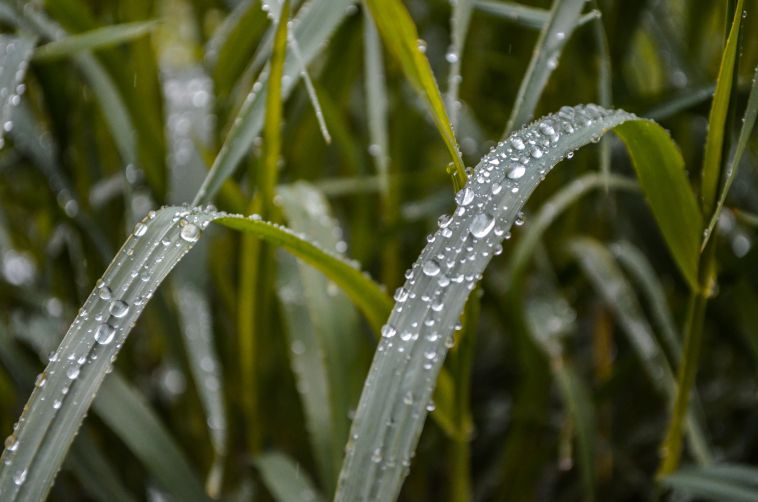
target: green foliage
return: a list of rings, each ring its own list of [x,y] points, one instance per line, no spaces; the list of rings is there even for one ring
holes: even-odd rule
[[[8,432],[0,465],[0,500],[10,500],[385,500],[601,500],[691,497],[718,500],[756,500],[755,398],[758,206],[755,121],[758,114],[758,13],[751,2],[556,0],[430,2],[426,0],[137,0],[125,2],[0,0],[0,403],[0,427]]]

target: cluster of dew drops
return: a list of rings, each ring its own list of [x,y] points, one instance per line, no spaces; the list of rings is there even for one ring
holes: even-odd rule
[[[451,327],[442,325],[442,318],[451,319],[449,309],[461,310],[464,305],[452,305],[448,298],[451,284],[473,290],[489,260],[502,252],[502,241],[510,237],[510,224],[524,225],[523,214],[516,208],[526,196],[518,191],[533,188],[560,159],[573,157],[573,152],[561,152],[558,143],[561,137],[573,134],[579,129],[589,126],[612,113],[594,104],[574,107],[563,107],[559,112],[537,121],[494,146],[470,175],[468,182],[455,196],[457,206],[452,215],[443,215],[438,219],[436,231],[427,237],[428,245],[405,275],[407,282],[394,293],[395,306],[389,321],[381,328],[382,342],[377,349],[378,353],[387,353],[390,348],[410,359],[413,343],[420,339],[423,343],[421,363],[427,371],[440,366],[446,350],[454,345],[454,331],[462,329],[459,321]],[[371,461],[387,468],[381,447],[373,449]],[[410,391],[403,396],[404,405],[413,405],[421,401]],[[427,400],[425,410],[431,412],[435,409],[433,401]],[[417,311],[420,315],[401,315],[406,305],[408,312]],[[354,431],[353,444],[358,438]],[[433,383],[434,379],[430,377],[426,380]]]
[[[28,61],[22,59],[19,64],[12,82],[19,82],[9,87],[0,87],[0,102],[5,107],[11,108],[18,106],[21,102],[21,97],[24,93],[26,89],[26,85],[22,81],[28,65]],[[1,125],[4,132],[10,132],[14,125],[11,119],[12,112],[6,108],[1,111],[0,116],[6,119]],[[0,44],[0,57],[4,59],[9,57],[16,49],[16,41]],[[3,134],[0,134],[0,149],[4,146]]]

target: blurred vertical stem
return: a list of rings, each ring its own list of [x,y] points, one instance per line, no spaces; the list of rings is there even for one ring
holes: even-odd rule
[[[662,459],[656,475],[661,478],[673,472],[678,468],[681,456],[683,424],[695,380],[702,343],[705,312],[708,299],[716,291],[716,268],[715,253],[716,237],[709,239],[707,233],[702,237],[706,243],[699,260],[699,273],[700,289],[691,292],[684,329],[683,357],[678,369],[677,380],[677,392],[670,421],[661,448]],[[707,223],[716,205],[719,188],[727,189],[722,185],[724,138],[728,125],[730,101],[737,66],[738,42],[742,16],[743,0],[728,2],[726,39],[708,122],[708,134],[706,139],[701,182],[701,195],[702,211]]]
[[[250,425],[247,439],[249,452],[256,453],[260,450],[261,440],[258,428],[258,380],[255,375],[259,357],[257,339],[260,331],[255,328],[262,326],[261,318],[268,310],[270,288],[257,286],[270,282],[272,259],[271,250],[254,235],[245,233],[241,242],[238,323],[240,350],[240,366],[243,400],[243,411],[246,421]],[[273,220],[275,211],[274,200],[277,181],[277,166],[281,149],[281,126],[282,106],[281,101],[282,91],[281,87],[287,43],[287,27],[290,9],[290,0],[285,0],[277,17],[275,12],[270,12],[277,25],[272,55],[269,65],[269,77],[264,130],[264,148],[263,163],[257,177],[258,191],[252,198],[248,209],[250,214],[260,214],[264,219]]]
[[[455,347],[450,354],[450,368],[455,383],[454,390],[455,401],[454,412],[455,425],[458,433],[453,439],[451,447],[451,487],[450,498],[451,502],[467,502],[472,500],[470,458],[470,441],[472,426],[472,422],[470,406],[471,370],[475,349],[476,333],[480,311],[480,300],[482,293],[480,288],[476,288],[472,293],[466,304],[463,316],[463,329]]]

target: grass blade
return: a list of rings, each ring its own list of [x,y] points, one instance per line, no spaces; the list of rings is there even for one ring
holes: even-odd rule
[[[267,89],[266,79],[262,76],[254,86],[254,90],[246,99],[221,149],[215,159],[209,173],[195,196],[193,205],[206,203],[212,199],[223,183],[234,171],[241,160],[249,151],[251,146],[263,127]],[[353,0],[315,0],[302,7],[293,21],[294,36],[298,44],[302,49],[302,63],[287,55],[282,84],[282,95],[285,99],[291,92],[301,75],[301,68],[311,62],[320,52],[328,39],[345,17]]]
[[[331,288],[327,279],[320,272],[281,252],[278,270],[278,294],[286,313],[291,359],[308,423],[312,446],[321,474],[322,485],[326,494],[333,494],[344,446],[349,430],[349,411],[356,404],[360,391],[360,384],[368,364],[368,347],[358,336],[358,317],[347,297]],[[308,240],[328,249],[339,250],[341,230],[331,215],[326,200],[320,192],[303,182],[279,191],[283,210],[290,227],[305,234]]]
[[[336,501],[373,500],[393,500],[399,492],[422,428],[436,378],[446,354],[448,343],[468,295],[529,196],[549,170],[569,153],[626,122],[627,149],[650,149],[635,166],[639,173],[648,170],[681,170],[677,174],[665,173],[683,184],[668,189],[685,191],[695,204],[680,163],[674,162],[643,163],[646,158],[659,159],[665,155],[678,154],[670,139],[662,129],[625,112],[605,110],[593,105],[565,108],[559,113],[546,117],[513,135],[483,158],[466,186],[457,197],[459,205],[452,217],[440,217],[440,225],[408,274],[408,280],[395,294],[396,304],[383,330],[383,335],[367,378],[354,421],[336,496]],[[655,129],[657,137],[648,144],[635,139],[634,129],[644,138]],[[677,225],[687,225],[689,220],[676,220]],[[662,209],[653,205],[654,214]]]
[[[538,101],[551,74],[557,66],[562,50],[574,30],[586,0],[555,0],[548,21],[541,30],[533,55],[519,88],[504,136],[523,126],[532,118],[537,106]]]
[[[651,382],[672,404],[675,400],[677,387],[675,377],[662,349],[653,336],[652,329],[643,314],[633,291],[614,261],[610,252],[599,242],[587,238],[573,239],[569,244],[569,249],[617,319],[635,350]],[[687,413],[688,436],[695,455],[701,463],[709,463],[711,456],[704,434],[704,428],[692,413]]]
[[[73,56],[85,51],[108,48],[140,37],[151,32],[157,25],[157,21],[145,21],[120,24],[96,29],[86,32],[67,36],[38,47],[34,54],[34,61],[51,61],[62,58]]]
[[[707,217],[713,213],[715,202],[722,176],[722,154],[726,119],[728,112],[734,74],[734,66],[737,55],[739,34],[742,18],[742,10],[743,0],[737,0],[729,33],[723,52],[716,83],[716,87],[708,119],[708,132],[705,145],[701,184],[701,194],[703,214]]]
[[[375,164],[378,173],[380,189],[386,204],[389,193],[389,149],[387,112],[388,102],[383,59],[380,40],[376,28],[370,16],[364,16],[364,51],[366,91],[366,105],[368,121],[369,135],[371,139],[369,150]]]
[[[758,470],[751,466],[733,465],[727,464],[696,468],[686,468],[665,477],[660,481],[663,485],[672,488],[676,491],[693,497],[724,502],[753,502],[758,500]]]
[[[277,502],[317,502],[322,500],[310,479],[308,479],[303,470],[288,457],[278,452],[272,452],[258,456],[255,462],[267,487]]]
[[[451,26],[451,44],[447,54],[446,58],[450,66],[448,78],[448,86],[446,98],[449,116],[452,128],[455,129],[458,121],[458,112],[461,104],[458,100],[459,88],[462,79],[461,74],[461,67],[466,36],[468,32],[473,5],[473,0],[457,0],[452,3]]]
[[[0,35],[0,51],[3,55],[3,61],[0,67],[0,111],[0,149],[4,144],[4,134],[12,129],[13,125],[12,118],[14,107],[19,105],[25,88],[23,82],[26,72],[36,41],[36,37]]]
[[[406,77],[428,105],[434,122],[452,158],[455,171],[453,182],[457,190],[466,183],[466,172],[444,103],[427,58],[419,48],[417,31],[412,18],[400,0],[364,0],[387,48],[399,62]]]
[[[758,65],[753,76],[752,84],[741,127],[737,142],[727,165],[724,184],[722,189],[715,209],[708,226],[705,231],[705,236],[701,249],[704,249],[718,220],[726,200],[729,191],[735,179],[738,168],[749,140],[758,115]]]

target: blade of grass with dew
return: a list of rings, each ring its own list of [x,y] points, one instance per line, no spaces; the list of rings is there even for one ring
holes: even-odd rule
[[[105,501],[133,502],[134,498],[124,486],[113,468],[94,442],[89,430],[85,426],[78,434],[63,468],[72,471],[78,478],[84,488],[93,498]],[[10,334],[4,325],[0,324],[0,362],[8,371],[16,382],[20,392],[28,392],[32,382],[35,382],[35,366],[30,357],[21,351],[17,344],[12,343]],[[25,340],[40,354],[49,352],[51,338],[44,332],[40,332],[32,339]],[[13,432],[5,441],[5,449],[19,446]],[[29,289],[23,293],[29,293]]]
[[[319,502],[322,498],[315,488],[312,482],[301,468],[290,458],[280,452],[271,452],[260,455],[255,459],[255,463],[260,473],[264,483],[276,502]]]
[[[653,336],[652,329],[642,312],[633,290],[614,261],[610,252],[599,242],[589,238],[576,238],[569,241],[568,248],[608,307],[614,314],[623,330],[629,338],[630,343],[637,353],[641,363],[651,382],[661,394],[665,395],[670,402],[674,402],[676,395],[676,380],[662,348]],[[692,412],[686,415],[688,439],[698,462],[702,464],[708,464],[712,456],[709,450],[703,426]]]
[[[661,479],[661,483],[679,493],[700,499],[717,500],[721,502],[755,502],[758,498],[758,469],[752,466],[732,464],[725,464],[696,468],[690,467],[679,470]]]
[[[105,380],[103,393],[96,397],[92,405],[96,414],[105,422],[165,488],[172,493],[186,497],[205,497],[188,461],[158,418],[138,393],[128,386],[118,373],[114,372]],[[16,337],[30,344],[43,359],[59,341],[57,336],[49,336],[50,332],[56,333],[56,322],[47,317],[34,316],[29,321],[15,327]],[[55,395],[50,407],[54,410],[60,409],[65,401],[67,392]],[[38,376],[36,382],[38,389],[47,384],[54,374],[46,371]],[[14,432],[16,450],[22,445],[20,436]],[[12,354],[17,360],[24,360],[19,354]],[[79,364],[78,360],[72,364]]]
[[[12,129],[13,125],[12,119],[14,107],[19,106],[25,87],[23,82],[36,42],[36,38],[28,35],[20,36],[0,35],[0,51],[3,55],[3,60],[0,66],[0,112],[0,148],[4,143],[4,134]]]
[[[212,199],[223,183],[234,171],[242,159],[249,151],[254,141],[263,128],[267,88],[266,79],[262,76],[253,87],[253,91],[249,94],[212,165],[211,169],[194,199],[194,205],[206,203]],[[292,21],[295,38],[302,49],[302,65],[289,56],[285,58],[284,76],[282,83],[282,95],[285,99],[290,94],[301,75],[301,67],[310,63],[323,49],[328,39],[347,15],[349,6],[353,4],[353,0],[313,0],[301,8]]]
[[[286,314],[291,359],[305,413],[316,464],[320,472],[321,485],[329,496],[333,494],[349,428],[349,411],[356,404],[360,391],[360,383],[368,366],[369,344],[358,336],[358,316],[347,297],[336,289],[323,274],[281,251],[277,270],[278,294]],[[345,243],[341,239],[341,230],[331,213],[323,195],[310,185],[301,182],[278,190],[284,215],[293,230],[302,232],[309,241],[339,253]]]
[[[736,177],[737,171],[746,147],[751,136],[758,114],[758,66],[757,66],[753,77],[751,89],[742,121],[742,125],[739,134],[738,139],[727,165],[725,173],[725,180],[714,211],[708,226],[705,231],[705,236],[701,249],[704,249],[717,222],[726,200],[729,191]]]
[[[724,134],[734,74],[734,66],[737,55],[739,33],[741,25],[743,0],[737,0],[733,18],[722,56],[716,83],[716,87],[708,119],[708,133],[706,138],[701,179],[701,198],[704,217],[710,217],[714,210],[717,195],[722,178],[722,152],[724,144]]]
[[[549,19],[540,32],[531,60],[522,80],[505,132],[504,137],[513,131],[525,125],[533,116],[540,98],[549,78],[553,71],[558,65],[558,61],[565,45],[576,27],[577,23],[586,0],[554,0]]]
[[[86,51],[108,48],[140,37],[150,33],[157,26],[157,21],[152,21],[135,22],[113,25],[67,36],[42,45],[35,50],[33,58],[36,61],[50,61],[73,56]]]
[[[434,122],[451,156],[454,166],[453,183],[456,190],[462,187],[466,181],[466,173],[455,135],[436,81],[426,56],[419,47],[418,34],[412,18],[400,0],[363,0],[370,12],[385,46],[400,64],[406,77],[428,105]]]
[[[458,112],[461,105],[459,101],[459,89],[462,78],[461,73],[461,69],[464,46],[470,23],[473,5],[473,0],[456,0],[451,3],[452,7],[451,20],[451,43],[446,55],[446,59],[450,65],[448,79],[448,85],[446,97],[447,107],[448,112],[452,129],[455,130],[458,122]]]
[[[396,304],[385,326],[356,412],[336,495],[336,501],[394,500],[409,469],[411,458],[421,431],[437,375],[442,365],[449,341],[467,297],[531,193],[551,169],[568,154],[612,129],[622,134],[655,216],[665,236],[678,227],[690,224],[689,208],[698,216],[696,203],[685,176],[681,157],[669,136],[658,126],[622,111],[607,111],[595,105],[562,108],[560,112],[546,117],[514,134],[483,158],[467,184],[456,197],[459,206],[453,215],[439,218],[439,227],[407,275],[407,281],[394,295]],[[667,205],[678,197],[692,202],[681,211],[674,211]],[[692,229],[695,233],[690,252],[696,255],[700,229]],[[662,179],[669,181],[663,201],[659,196],[663,189],[654,185]],[[680,244],[674,235],[665,240],[672,243],[675,257]]]
[[[642,289],[664,342],[669,350],[673,364],[677,364],[681,355],[681,344],[678,337],[678,332],[671,314],[663,287],[659,279],[647,258],[638,248],[629,242],[621,241],[611,245],[610,250],[622,266],[631,274]]]
[[[381,44],[376,28],[370,16],[364,16],[364,50],[366,107],[370,140],[369,152],[375,165],[378,174],[380,191],[385,202],[385,207],[389,196],[389,150],[387,110],[388,102],[384,66],[382,55]]]
[[[597,173],[589,172],[575,179],[551,196],[532,219],[516,243],[510,258],[509,266],[510,280],[511,284],[520,284],[529,262],[539,241],[546,230],[565,210],[585,195],[598,188],[605,187],[612,189],[631,191],[640,189],[633,179],[611,174],[607,179]]]
[[[541,29],[547,24],[550,18],[550,10],[518,4],[513,2],[505,2],[486,0],[474,0],[473,7],[479,11],[494,15],[498,17],[512,21],[517,24],[528,28]],[[599,11],[593,10],[579,17],[577,23],[577,27],[581,26],[599,17]]]
[[[699,104],[704,102],[713,96],[715,88],[711,83],[705,85],[688,88],[679,92],[673,96],[667,98],[659,104],[653,107],[642,116],[658,121],[663,120]]]

